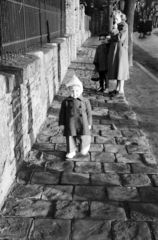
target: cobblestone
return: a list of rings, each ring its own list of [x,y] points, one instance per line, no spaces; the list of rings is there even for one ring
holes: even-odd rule
[[[124,97],[121,96],[116,99],[111,99],[107,93],[97,93],[95,89],[98,83],[90,81],[93,68],[93,60],[95,48],[93,46],[98,44],[96,38],[90,38],[80,50],[77,58],[71,65],[61,86],[59,91],[51,105],[46,119],[30,152],[25,158],[22,166],[17,175],[17,178],[0,212],[0,239],[17,240],[38,240],[42,239],[47,240],[120,240],[125,239],[129,240],[136,239],[145,240],[158,239],[158,166],[148,143],[148,139],[138,122],[135,114]],[[59,131],[58,122],[58,115],[61,102],[68,94],[63,83],[75,73],[83,81],[84,89],[83,95],[90,99],[93,111],[92,141],[90,151],[86,156],[82,156],[78,149],[75,157],[70,160],[65,158],[66,148],[65,139]],[[110,81],[110,91],[114,88],[115,81]]]

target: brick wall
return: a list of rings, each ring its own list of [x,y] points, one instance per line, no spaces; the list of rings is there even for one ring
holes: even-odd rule
[[[72,8],[66,10],[66,27],[67,31],[66,35],[60,38],[54,39],[51,43],[47,44],[40,49],[40,51],[35,51],[11,60],[6,65],[0,66],[0,112],[1,116],[0,121],[0,143],[1,141],[0,150],[0,207],[11,185],[15,178],[18,169],[24,158],[30,150],[35,140],[41,126],[45,119],[47,112],[49,106],[58,90],[61,83],[67,71],[67,69],[72,60],[76,58],[78,36],[81,32],[79,29],[80,13],[79,0],[69,0],[72,4]],[[82,41],[90,36],[90,32],[82,29],[82,34],[83,34]],[[78,13],[75,13],[75,8]],[[78,44],[81,45],[81,40]]]

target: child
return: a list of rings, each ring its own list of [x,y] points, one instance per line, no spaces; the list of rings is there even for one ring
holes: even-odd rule
[[[96,90],[102,92],[107,92],[109,87],[109,82],[107,77],[108,67],[108,52],[109,46],[108,35],[106,34],[100,34],[99,37],[100,42],[101,40],[101,44],[97,47],[94,60],[93,62],[95,66],[97,72],[99,72],[100,80],[100,87]],[[104,87],[104,82],[105,84],[105,90]]]
[[[59,116],[59,125],[60,129],[64,132],[64,136],[66,136],[66,138],[67,152],[66,157],[70,159],[74,157],[76,154],[76,140],[78,139],[80,143],[80,150],[82,155],[86,155],[88,153],[90,146],[91,138],[90,134],[90,130],[92,125],[92,119],[91,106],[89,100],[84,98],[82,95],[83,90],[83,86],[80,80],[74,75],[66,85],[67,86],[70,93],[70,96],[63,100],[62,102],[60,111]]]

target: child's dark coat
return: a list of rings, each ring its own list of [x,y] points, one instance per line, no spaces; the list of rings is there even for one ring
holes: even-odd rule
[[[96,68],[96,69],[98,72],[107,71],[108,69],[108,58],[109,44],[102,44],[97,47],[93,63],[95,64]]]
[[[64,136],[73,136],[90,135],[89,124],[91,127],[92,123],[92,118],[91,107],[90,103],[88,99],[86,99],[81,95],[79,98],[75,99],[71,97],[69,97],[63,100],[60,111],[59,118],[59,125],[64,125],[65,127],[64,132]]]

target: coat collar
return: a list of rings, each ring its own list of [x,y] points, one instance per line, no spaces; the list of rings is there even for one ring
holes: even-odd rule
[[[83,96],[81,94],[77,99],[81,101],[83,101]],[[73,99],[70,95],[67,99],[68,100],[73,100],[74,98]]]

